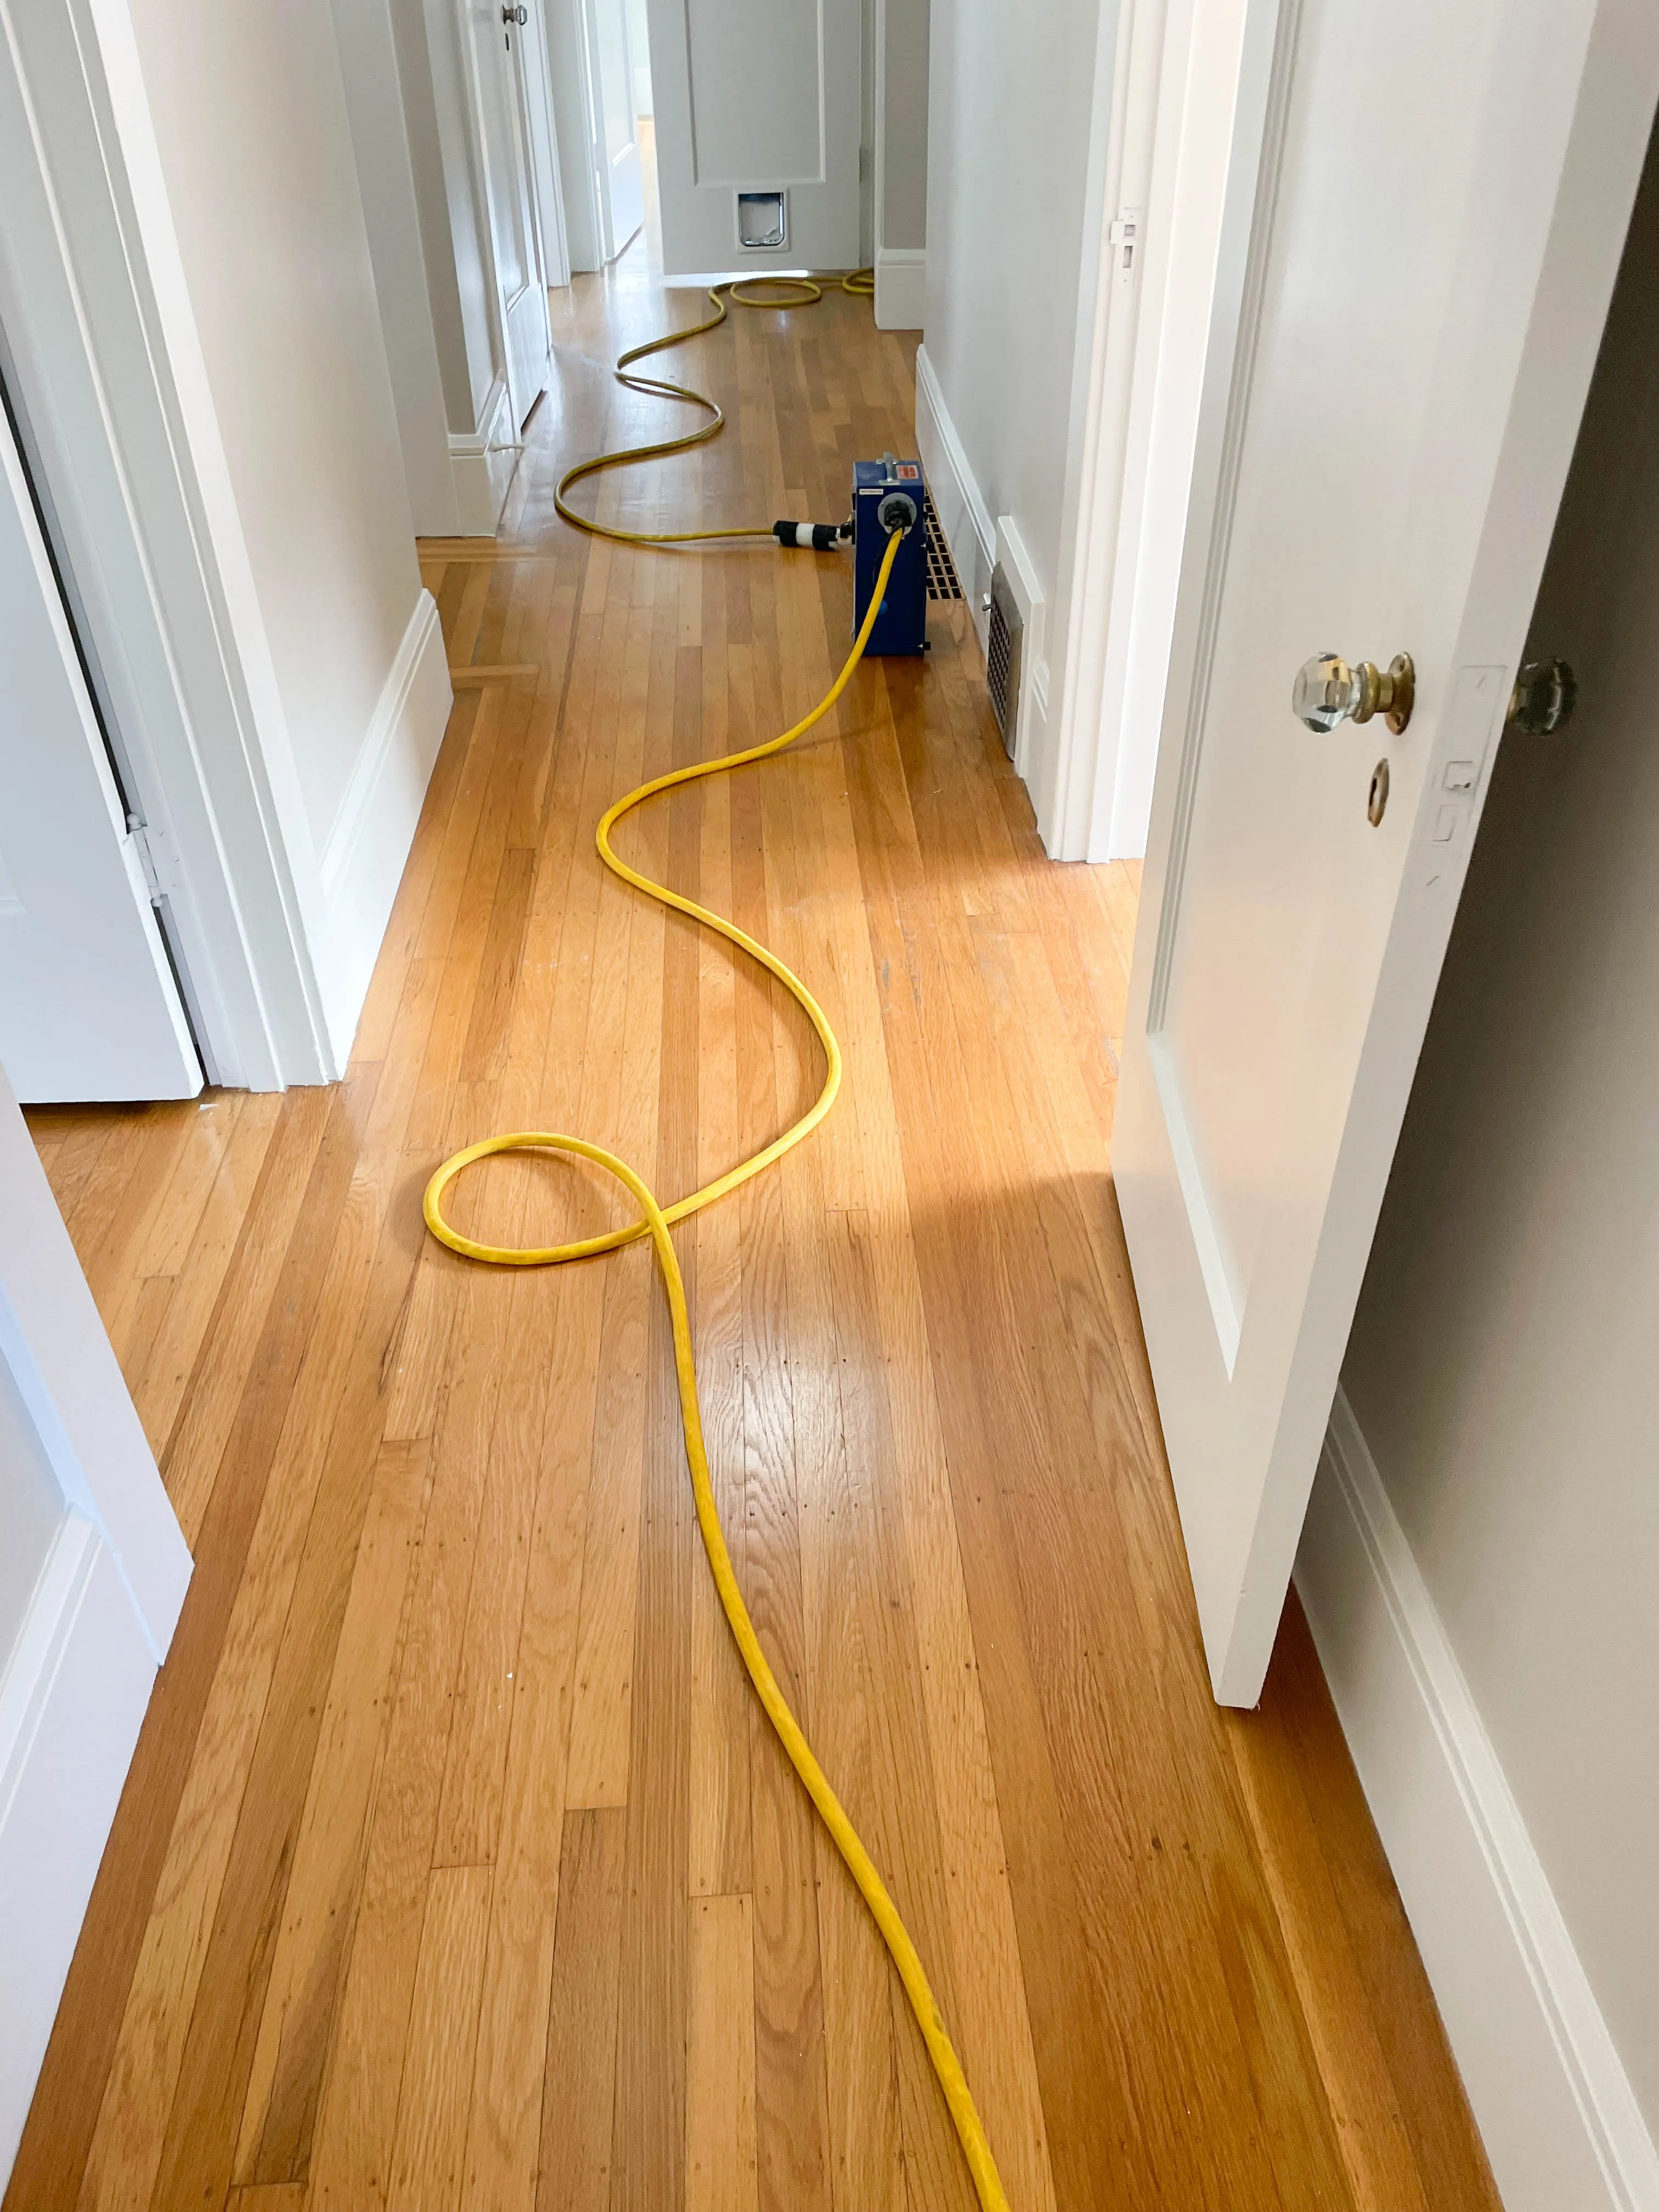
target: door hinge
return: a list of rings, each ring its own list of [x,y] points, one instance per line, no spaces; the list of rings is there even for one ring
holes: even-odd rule
[[[151,904],[161,905],[178,887],[176,872],[171,866],[167,839],[158,830],[134,817],[130,817],[126,842],[139,869]]]
[[[1115,282],[1122,286],[1131,283],[1137,273],[1143,244],[1144,210],[1125,207],[1108,226],[1108,242],[1115,250],[1112,262]]]

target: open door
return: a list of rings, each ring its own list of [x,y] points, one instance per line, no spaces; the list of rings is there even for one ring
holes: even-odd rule
[[[166,1656],[191,1574],[191,1560],[88,1286],[3,1072],[0,1070],[0,2192],[3,2194],[95,1876],[161,1662]]]
[[[1607,0],[1254,0],[1243,11],[1241,83],[1208,375],[1132,984],[1112,1158],[1215,1694],[1248,1706],[1262,1684],[1386,1179],[1591,374],[1659,88],[1659,9]],[[1366,682],[1311,669],[1292,711],[1298,672],[1324,653],[1386,672],[1396,654],[1413,660],[1416,696],[1401,729]]]
[[[540,227],[537,220],[527,111],[526,70],[538,56],[524,52],[528,7],[501,5],[501,0],[471,0],[466,12],[471,43],[471,86],[482,159],[507,377],[515,430],[520,428],[548,382],[550,331]]]
[[[860,9],[848,0],[647,0],[663,267],[669,276],[781,268],[849,269],[860,259]]]
[[[130,830],[9,420],[0,410],[0,1062],[24,1101],[109,1101],[191,1097],[202,1089],[203,1075],[151,899],[138,838]]]

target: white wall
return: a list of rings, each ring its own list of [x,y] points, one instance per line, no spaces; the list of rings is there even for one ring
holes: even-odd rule
[[[416,535],[444,535],[456,531],[459,520],[449,452],[445,392],[396,31],[390,0],[333,0],[332,15],[413,522]],[[423,70],[424,56],[416,55],[416,71]]]
[[[319,848],[325,846],[420,589],[392,394],[330,10],[325,0],[284,0],[281,7],[204,9],[192,0],[132,0],[131,15],[186,284],[287,716],[309,825]]]
[[[281,8],[201,10],[185,0],[131,0],[131,54],[112,64],[121,76],[124,143],[133,170],[220,579],[245,668],[327,1028],[329,1073],[343,1068],[447,714],[450,692],[434,605],[420,584],[391,382],[329,0],[286,0]],[[112,55],[123,26],[111,15]]]
[[[1053,604],[1060,564],[1068,450],[1079,415],[1079,323],[1085,240],[1097,229],[1099,180],[1091,130],[1097,102],[1109,105],[1116,0],[1036,0],[1013,9],[988,0],[936,0],[930,16],[925,345],[927,368],[978,500],[981,519],[1012,517],[1046,599]],[[988,581],[991,544],[963,550],[936,481],[933,489],[972,605]]]
[[[1532,633],[1532,650],[1566,655],[1583,684],[1577,720],[1557,739],[1504,738],[1347,1355],[1344,1381],[1352,1407],[1650,2132],[1659,2136],[1659,1432],[1654,1384],[1659,1316],[1659,700],[1652,665],[1659,611],[1659,171],[1652,154]]]
[[[921,249],[927,245],[929,70],[929,0],[885,0],[884,34],[884,102],[878,126],[882,135],[881,161],[883,182],[879,241],[884,249]]]

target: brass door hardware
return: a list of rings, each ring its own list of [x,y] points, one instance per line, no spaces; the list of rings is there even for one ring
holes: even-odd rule
[[[1409,723],[1414,699],[1414,665],[1409,654],[1397,654],[1384,672],[1369,660],[1352,666],[1334,653],[1323,653],[1308,660],[1297,672],[1292,692],[1292,709],[1309,729],[1326,734],[1346,720],[1363,725],[1382,712],[1391,732],[1399,735]]]
[[[1370,781],[1367,799],[1367,818],[1371,826],[1380,826],[1389,799],[1390,783],[1389,763],[1385,757],[1376,763]]]

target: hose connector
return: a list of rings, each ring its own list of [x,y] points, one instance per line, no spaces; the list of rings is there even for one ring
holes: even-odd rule
[[[892,490],[881,500],[878,511],[878,520],[881,526],[889,535],[907,533],[919,520],[919,512],[916,501],[906,493]]]
[[[782,546],[822,551],[832,550],[839,544],[850,541],[853,532],[851,521],[836,525],[779,520],[772,526],[773,534]]]

